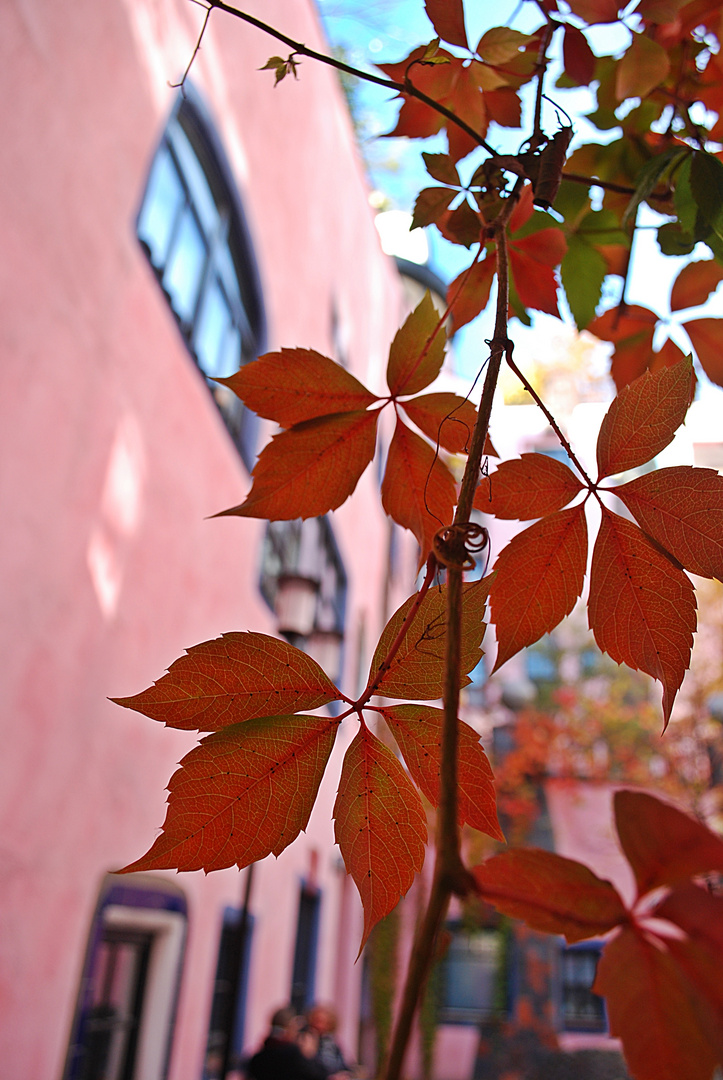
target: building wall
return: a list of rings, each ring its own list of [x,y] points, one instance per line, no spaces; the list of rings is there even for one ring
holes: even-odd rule
[[[257,589],[262,522],[207,517],[244,499],[250,483],[135,236],[135,221],[151,161],[177,92],[172,88],[191,55],[203,10],[183,0],[80,0],[66,6],[47,0],[9,0],[0,11],[3,152],[0,158],[0,409],[0,483],[4,520],[0,543],[3,752],[0,758],[0,911],[0,1057],[6,1074],[42,1080],[62,1074],[89,928],[103,876],[143,853],[164,818],[165,783],[194,738],[112,705],[106,697],[133,694],[153,682],[186,647],[230,630],[274,631],[274,621]],[[333,306],[352,370],[376,389],[403,305],[395,267],[380,251],[347,113],[334,73],[310,63],[274,90],[272,73],[257,71],[278,47],[257,30],[215,12],[191,79],[209,107],[234,170],[256,250],[268,320],[268,347],[301,345],[331,352]],[[361,932],[359,905],[332,849],[331,810],[347,732],[343,729],[308,830],[280,859],[259,864],[251,904],[255,922],[246,1031],[249,1047],[262,1037],[270,1010],[288,999],[299,883],[314,866],[322,897],[317,993],[341,1005],[343,1045],[354,1054],[360,970],[352,965]],[[240,903],[243,875],[227,872],[175,876],[189,903],[189,930],[169,1076],[174,1080],[201,1076],[223,907]],[[359,497],[334,514],[334,526],[349,580],[345,680],[366,660],[380,626],[387,536],[373,467],[361,481]],[[311,0],[255,0],[246,7],[311,46],[323,45]]]

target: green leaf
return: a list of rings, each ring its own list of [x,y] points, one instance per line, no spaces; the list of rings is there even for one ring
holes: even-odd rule
[[[601,295],[603,282],[607,274],[607,265],[603,256],[578,235],[572,235],[568,241],[568,249],[561,265],[561,278],[567,300],[578,330],[583,330],[594,318]]]
[[[662,254],[668,256],[684,256],[689,254],[695,249],[696,239],[689,233],[684,231],[678,222],[669,222],[659,228],[657,234],[657,241]]]
[[[439,324],[440,318],[428,289],[422,300],[397,332],[391,344],[387,370],[387,381],[391,392],[394,396],[417,393],[430,384],[438,375],[442,365],[447,332]]]
[[[458,193],[448,187],[432,187],[422,189],[416,199],[411,226],[412,229],[435,224]]]
[[[688,156],[689,151],[675,147],[667,150],[651,158],[644,166],[638,175],[635,193],[631,199],[623,215],[622,224],[625,225],[633,216],[639,204],[647,199],[659,184],[669,175],[672,170]]]
[[[690,175],[690,184],[692,193],[703,219],[719,238],[723,239],[723,164],[713,155],[700,151],[695,151],[692,156]]]
[[[456,187],[460,187],[461,183],[457,168],[455,164],[447,154],[438,153],[434,154],[430,153],[422,153],[422,157],[425,163],[427,171],[432,178],[443,184]]]

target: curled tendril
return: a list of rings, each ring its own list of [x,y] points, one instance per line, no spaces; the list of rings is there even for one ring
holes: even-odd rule
[[[446,526],[435,534],[433,542],[433,550],[438,563],[446,567],[455,566],[465,569],[474,569],[476,565],[474,555],[482,551],[489,545],[489,535],[487,529],[476,523],[468,522]]]

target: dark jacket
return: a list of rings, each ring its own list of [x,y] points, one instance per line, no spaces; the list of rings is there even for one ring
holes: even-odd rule
[[[247,1075],[254,1080],[326,1080],[327,1072],[320,1064],[307,1058],[295,1043],[281,1040],[268,1036],[262,1049],[252,1057],[247,1066]]]

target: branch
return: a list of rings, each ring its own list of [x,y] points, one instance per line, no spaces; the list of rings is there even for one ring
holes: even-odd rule
[[[418,99],[455,124],[491,155],[495,155],[496,151],[478,132],[450,110],[414,86],[411,81],[401,82],[369,73],[345,63],[331,56],[321,53],[291,38],[259,19],[229,5],[223,0],[208,0],[209,9],[218,9],[254,26],[285,44],[296,54],[307,57],[361,79]]]

